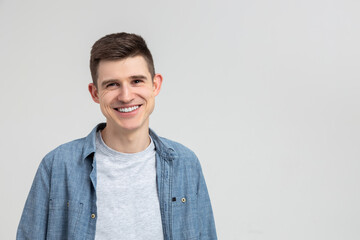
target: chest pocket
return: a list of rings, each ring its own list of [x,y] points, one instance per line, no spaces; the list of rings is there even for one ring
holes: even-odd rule
[[[197,194],[189,195],[177,196],[172,198],[172,210],[173,216],[172,220],[173,238],[175,240],[194,240],[199,239],[199,230],[198,207]]]
[[[76,235],[78,227],[78,223],[83,211],[83,203],[75,201],[69,201],[61,199],[50,199],[49,204],[48,226],[47,233],[47,239],[57,240],[58,239],[76,239]]]

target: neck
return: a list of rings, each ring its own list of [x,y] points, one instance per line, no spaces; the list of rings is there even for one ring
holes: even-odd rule
[[[103,140],[107,146],[119,152],[126,153],[135,153],[140,152],[144,150],[149,146],[150,142],[149,131],[148,127],[139,129],[132,131],[123,131],[122,129],[112,128],[108,124],[101,132]]]

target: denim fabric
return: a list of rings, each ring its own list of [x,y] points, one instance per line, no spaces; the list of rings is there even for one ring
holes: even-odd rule
[[[47,154],[42,161],[38,169],[24,208],[17,232],[17,239],[48,239],[52,240],[63,239],[70,239],[93,240],[95,235],[97,210],[96,203],[96,160],[94,160],[96,131],[105,128],[104,123],[94,128],[87,137],[64,144]],[[164,233],[164,239],[174,240],[217,239],[214,220],[210,201],[200,164],[196,156],[192,151],[180,144],[158,136],[150,129],[150,134],[154,142],[156,150],[156,163],[157,183],[163,229]]]

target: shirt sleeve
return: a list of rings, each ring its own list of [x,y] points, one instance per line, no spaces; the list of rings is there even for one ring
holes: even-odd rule
[[[198,164],[199,177],[198,188],[198,206],[200,229],[200,239],[203,240],[215,240],[218,238],[217,237],[214,218],[211,204],[206,184],[202,170],[199,161]]]
[[[17,231],[16,240],[37,240],[46,239],[47,221],[49,204],[49,200],[50,178],[49,170],[46,166],[44,159],[40,164],[36,174],[29,194],[27,198]]]

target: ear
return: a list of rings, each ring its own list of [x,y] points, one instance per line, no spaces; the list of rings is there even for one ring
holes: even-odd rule
[[[155,74],[154,78],[153,79],[153,88],[154,96],[157,96],[159,93],[161,89],[163,78],[161,74]]]
[[[99,99],[98,92],[97,88],[94,83],[90,83],[88,86],[88,89],[94,102],[99,103]]]

